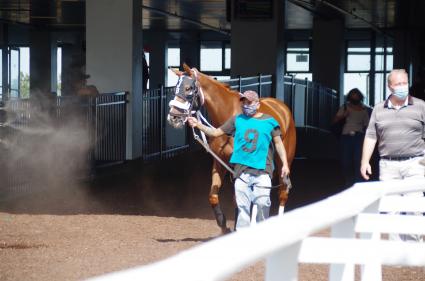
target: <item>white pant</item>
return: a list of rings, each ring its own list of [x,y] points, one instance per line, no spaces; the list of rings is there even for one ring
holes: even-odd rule
[[[422,156],[402,161],[393,161],[389,160],[381,159],[379,163],[380,173],[380,180],[384,181],[387,180],[404,179],[408,178],[412,179],[417,178],[424,178],[425,174],[425,166],[424,166],[418,162],[423,158]],[[409,240],[418,241],[422,240],[421,235],[401,234],[396,234],[394,233],[389,235],[391,240],[398,240],[407,241]],[[423,192],[412,192],[400,194],[400,196],[409,196],[420,197],[424,196]],[[408,215],[422,215],[422,213],[405,213]],[[390,214],[400,214],[400,212],[394,212]]]
[[[270,194],[271,180],[269,174],[264,174],[257,176],[247,173],[242,173],[240,177],[235,180],[235,192],[236,202],[238,209],[238,213],[236,225],[236,230],[250,225],[251,207],[251,203],[257,205],[257,212],[256,221],[259,222],[264,220],[269,217],[270,205],[271,207]]]

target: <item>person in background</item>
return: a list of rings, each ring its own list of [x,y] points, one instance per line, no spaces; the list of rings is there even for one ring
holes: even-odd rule
[[[390,72],[387,81],[391,95],[384,101],[376,105],[373,110],[363,146],[363,151],[361,163],[361,174],[367,181],[373,172],[369,163],[373,150],[377,143],[380,157],[379,166],[380,180],[411,179],[423,179],[425,174],[425,167],[419,163],[423,157],[425,148],[424,136],[425,112],[425,102],[422,100],[409,95],[408,75],[404,69],[395,69]],[[390,238],[396,240],[413,240],[420,241],[423,239],[421,236],[408,234],[397,235],[391,234]],[[401,196],[415,196],[420,197],[424,196],[422,192],[401,193]]]
[[[81,72],[80,80],[76,82],[77,84],[77,96],[88,97],[95,97],[99,95],[100,94],[96,86],[94,85],[87,85],[87,79],[90,78],[90,75],[82,73]]]
[[[345,186],[348,187],[357,182],[363,181],[360,172],[360,167],[361,153],[364,137],[364,133],[369,121],[369,115],[367,107],[363,104],[364,96],[357,87],[348,92],[346,99],[347,99],[347,103],[341,106],[336,115],[333,122],[336,123],[345,118],[345,121],[340,138],[340,159],[344,174]]]

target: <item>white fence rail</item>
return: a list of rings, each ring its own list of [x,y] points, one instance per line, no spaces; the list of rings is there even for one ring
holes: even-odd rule
[[[129,280],[203,280],[208,281],[225,280],[245,267],[262,260],[266,260],[266,268],[265,281],[282,280],[297,281],[298,263],[330,263],[329,280],[354,280],[354,264],[362,264],[362,280],[381,280],[381,265],[425,266],[425,243],[382,240],[381,233],[398,233],[425,234],[425,217],[409,215],[392,215],[381,212],[399,211],[408,212],[425,212],[425,197],[398,196],[397,194],[408,192],[425,192],[425,180],[412,180],[360,183],[345,191],[316,203],[289,212],[282,216],[271,218],[247,229],[218,238],[156,263],[136,268],[109,274],[92,279],[98,281]],[[308,237],[313,234],[332,226],[332,237]],[[215,270],[210,270],[213,263]]]

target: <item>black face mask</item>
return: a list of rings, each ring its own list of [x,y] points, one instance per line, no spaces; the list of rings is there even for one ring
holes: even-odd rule
[[[359,100],[355,99],[351,99],[349,100],[351,104],[356,105],[358,105],[362,102]]]

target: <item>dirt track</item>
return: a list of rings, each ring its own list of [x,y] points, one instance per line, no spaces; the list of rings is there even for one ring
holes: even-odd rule
[[[219,232],[207,201],[208,191],[208,173],[209,160],[203,155],[194,154],[200,159],[196,167],[188,166],[186,159],[180,159],[164,164],[158,170],[158,165],[142,166],[135,164],[118,171],[110,168],[94,182],[63,187],[55,187],[24,196],[4,198],[0,203],[0,280],[79,280],[109,272],[154,262],[219,236]],[[297,161],[293,168],[293,182],[294,186],[288,206],[288,210],[314,201],[321,197],[336,193],[341,180],[336,178],[323,177],[323,173],[332,163],[324,163]],[[425,280],[425,270],[421,268],[384,268],[384,280],[392,281],[413,280]],[[299,280],[327,280],[327,266],[301,265]],[[230,280],[263,280],[264,272],[263,263],[258,263],[233,276]],[[223,208],[229,219],[233,219],[232,195],[228,184],[221,195]],[[318,235],[328,235],[327,230]]]

